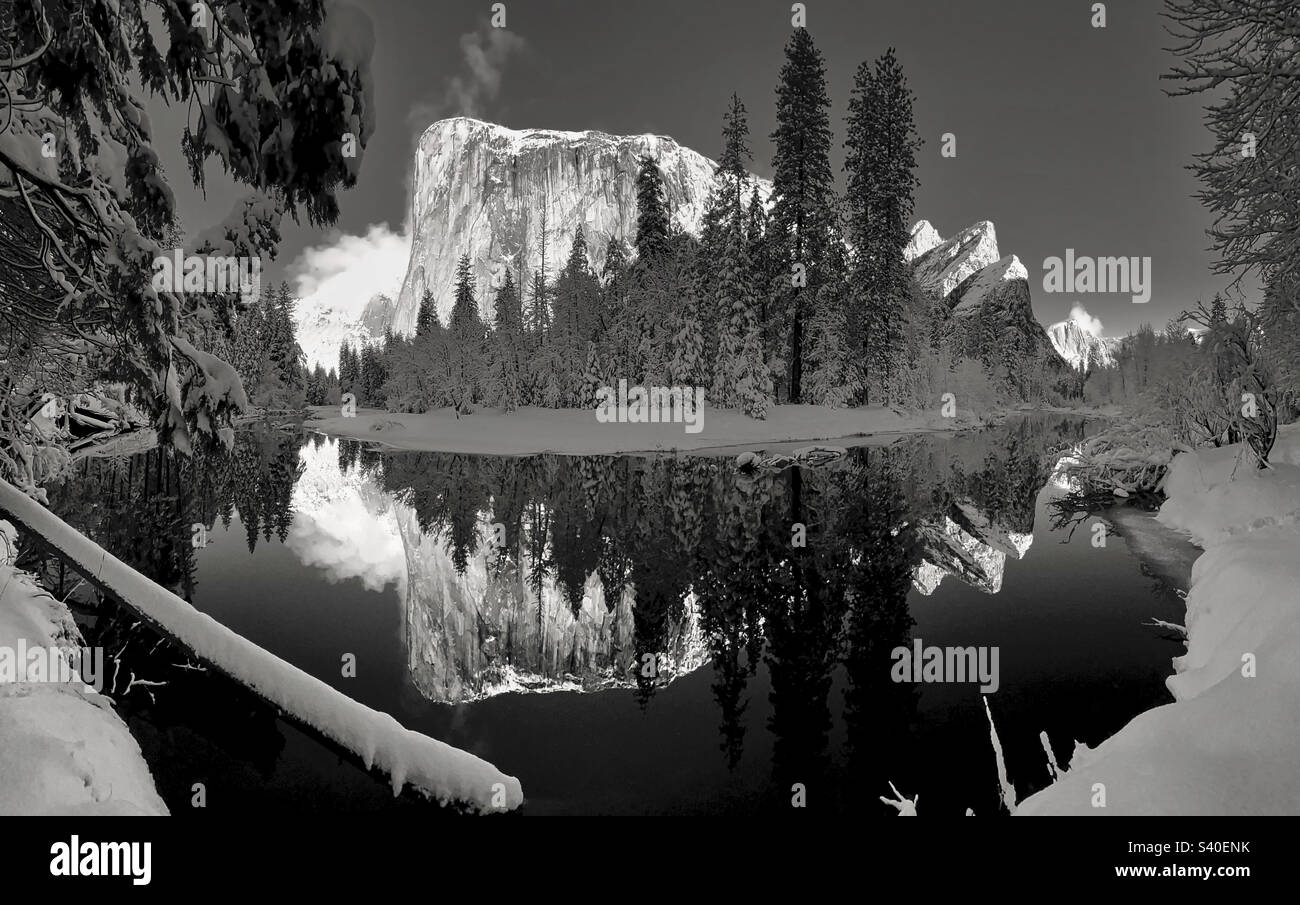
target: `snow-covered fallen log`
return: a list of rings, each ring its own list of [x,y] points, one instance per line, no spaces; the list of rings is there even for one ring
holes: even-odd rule
[[[27,674],[0,679],[0,815],[164,815],[168,812],[156,789],[139,747],[108,701],[74,675],[67,681],[27,681]],[[67,608],[11,564],[15,553],[13,528],[0,520],[0,647],[10,652],[19,650],[70,651],[83,643]]]
[[[437,801],[484,813],[507,811],[523,804],[520,782],[474,755],[402,727],[392,716],[374,711],[243,638],[119,560],[9,484],[0,481],[0,511],[35,534],[77,566],[91,582],[112,594],[168,635],[183,643],[199,660],[233,678],[291,718],[356,754],[368,768],[379,769],[389,776],[396,795],[406,783]]]

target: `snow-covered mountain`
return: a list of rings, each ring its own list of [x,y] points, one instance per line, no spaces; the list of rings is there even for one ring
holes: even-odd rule
[[[1033,312],[1027,270],[1015,255],[1002,256],[999,252],[994,224],[988,221],[981,221],[944,240],[929,222],[922,220],[913,226],[911,239],[904,253],[922,290],[945,305],[954,318],[983,317],[993,321],[994,333],[1000,336],[1021,334],[1024,338],[1021,349],[1030,352],[1055,348]]]
[[[297,337],[310,368],[319,362],[326,370],[337,367],[339,347],[345,341],[355,347],[381,338],[387,325],[393,321],[395,304],[389,296],[377,293],[367,303],[359,316],[314,296],[303,299],[295,310]]]
[[[1115,362],[1114,349],[1120,343],[1118,339],[1097,336],[1077,320],[1072,317],[1064,321],[1056,323],[1047,328],[1048,335],[1055,349],[1061,357],[1077,370],[1090,370],[1096,367],[1112,366]]]
[[[387,320],[372,302],[360,324],[333,310],[299,312],[300,341],[309,361],[336,362],[338,343],[378,337],[389,320],[397,333],[412,333],[422,293],[431,291],[443,320],[449,319],[457,261],[468,253],[476,276],[481,314],[492,315],[492,291],[510,268],[527,283],[542,261],[541,216],[546,211],[546,267],[551,276],[561,267],[579,223],[583,226],[593,268],[602,269],[607,241],[613,236],[632,243],[637,215],[635,180],[641,155],[655,157],[663,175],[668,205],[677,227],[698,235],[714,176],[715,162],[663,135],[617,136],[595,131],[516,130],[463,116],[434,122],[420,137],[413,166],[413,198],[409,258],[404,278]],[[993,223],[981,221],[944,240],[928,220],[915,224],[905,255],[923,289],[946,302],[955,318],[981,313],[1027,336],[1029,350],[1053,347],[1032,311],[1026,270],[1014,255],[1000,255]],[[755,176],[761,197],[766,201],[772,184]]]
[[[689,233],[698,234],[716,163],[666,136],[652,135],[617,136],[595,131],[516,130],[466,117],[455,117],[429,125],[419,140],[414,166],[411,252],[393,323],[397,332],[411,332],[425,288],[432,292],[444,321],[450,313],[457,259],[467,253],[475,269],[480,306],[485,317],[491,313],[492,297],[487,288],[497,285],[507,269],[523,269],[525,282],[542,261],[541,214],[546,210],[547,232],[545,247],[548,273],[553,276],[567,255],[577,226],[582,223],[593,267],[600,272],[608,239],[616,236],[631,244],[637,214],[635,184],[640,156],[654,157],[663,175],[669,209],[676,224]],[[771,183],[758,179],[761,196],[767,197]]]

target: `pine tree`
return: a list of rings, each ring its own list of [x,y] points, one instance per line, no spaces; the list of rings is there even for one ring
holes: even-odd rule
[[[602,307],[606,317],[605,340],[608,356],[607,374],[631,375],[632,354],[639,341],[636,331],[638,322],[630,307],[629,297],[631,282],[627,246],[619,239],[611,237],[607,246],[602,276],[604,301]]]
[[[1227,308],[1225,299],[1221,293],[1216,292],[1213,298],[1211,306],[1211,323],[1217,325],[1227,323]]]
[[[769,223],[774,266],[782,279],[774,281],[774,303],[778,306],[781,324],[786,337],[788,393],[791,401],[800,401],[807,311],[825,277],[823,271],[829,213],[833,208],[833,177],[829,160],[831,137],[828,112],[830,103],[826,87],[824,63],[806,28],[796,28],[785,48],[786,60],[781,71],[778,89],[773,164],[773,199]]]
[[[722,325],[714,368],[710,397],[716,407],[739,408],[756,418],[764,417],[771,402],[770,380],[763,357],[754,301],[746,274],[748,266],[744,237],[737,222],[729,229],[726,252],[719,269],[720,279],[716,289],[714,306],[727,314]]]
[[[448,334],[448,357],[450,366],[449,387],[452,404],[458,415],[470,412],[479,394],[485,333],[475,294],[475,279],[468,254],[463,254],[458,263],[453,306],[451,313]]]
[[[666,198],[662,175],[654,159],[647,155],[640,158],[638,175],[636,181],[638,211],[635,244],[639,263],[643,266],[648,266],[667,255],[669,245],[669,221]]]
[[[356,388],[358,372],[358,362],[353,351],[346,341],[341,344],[339,354],[339,380],[341,391],[356,393]]]
[[[850,353],[847,344],[847,309],[848,281],[844,279],[843,246],[836,231],[828,255],[829,279],[819,288],[809,323],[810,340],[804,394],[807,402],[832,407],[843,407],[851,403],[856,395],[858,382],[852,372]]]
[[[601,388],[610,385],[610,381],[603,371],[600,352],[596,342],[589,342],[577,400],[579,407],[586,409],[591,409],[595,407],[599,398],[598,394]]]
[[[921,144],[914,127],[911,92],[891,47],[871,67],[864,61],[858,68],[846,123],[846,150],[848,239],[855,250],[854,283],[860,294],[851,305],[856,321],[848,326],[853,342],[863,345],[867,392],[875,386],[884,402],[903,351],[903,305],[910,296],[911,277],[901,255],[909,239],[908,220],[912,215],[914,190],[917,184],[915,154]]]
[[[433,330],[433,326],[438,320],[436,303],[430,290],[426,288],[422,295],[417,315],[415,330],[416,336],[426,336]]]
[[[484,398],[488,404],[500,406],[507,412],[512,412],[522,404],[523,384],[524,340],[520,296],[511,273],[508,269],[495,297],[493,330],[490,342],[490,358],[485,380]]]
[[[550,366],[569,403],[578,404],[583,376],[582,367],[588,342],[594,339],[600,292],[599,283],[590,270],[584,231],[580,224],[575,232],[568,260],[556,281],[552,294],[552,323],[551,336],[545,352]]]
[[[745,107],[737,95],[733,93],[731,106],[724,118],[723,147],[715,173],[721,180],[726,193],[726,209],[733,218],[740,218],[742,214],[744,189],[749,179],[749,166],[751,155],[748,140],[749,131]]]

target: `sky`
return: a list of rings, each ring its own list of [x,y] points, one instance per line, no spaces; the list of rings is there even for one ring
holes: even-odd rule
[[[1017,255],[1027,268],[1035,313],[1045,325],[1063,319],[1079,304],[1106,335],[1123,335],[1145,322],[1158,326],[1232,281],[1211,271],[1210,213],[1193,197],[1199,185],[1186,167],[1212,143],[1203,121],[1204,97],[1167,97],[1172,38],[1165,32],[1160,0],[1107,2],[1105,28],[1093,27],[1095,3],[1078,0],[812,0],[806,3],[807,27],[826,61],[835,171],[843,184],[843,123],[855,68],[893,45],[915,96],[915,119],[922,138],[914,219],[929,220],[945,238],[982,219],[994,222],[1001,253]],[[510,127],[664,134],[712,158],[720,151],[722,117],[734,90],[749,110],[754,173],[770,178],[775,90],[793,15],[790,2],[657,0],[652,4],[580,0],[506,0],[506,29],[491,29],[492,3],[455,0],[350,0],[369,14],[376,34],[372,71],[377,110],[377,130],[366,147],[358,185],[340,196],[341,215],[334,231],[323,232],[286,222],[279,258],[263,271],[275,281],[286,275],[304,293],[329,284],[340,293],[394,292],[404,272],[412,154],[419,133],[439,118],[469,114]],[[1131,293],[1045,292],[1046,260],[1071,250],[1076,256],[1150,258],[1150,301],[1134,304]],[[190,236],[224,219],[235,196],[212,162],[206,200],[190,188],[178,147],[184,109],[153,107],[156,141]],[[956,157],[941,156],[944,133],[955,136]],[[1259,297],[1254,281],[1246,284],[1247,298]]]

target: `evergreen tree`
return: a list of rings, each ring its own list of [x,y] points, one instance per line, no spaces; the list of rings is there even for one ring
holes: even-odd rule
[[[829,158],[831,138],[828,111],[830,103],[826,87],[824,63],[806,28],[796,28],[785,48],[786,60],[782,68],[778,88],[773,164],[773,199],[769,224],[773,263],[779,278],[773,281],[774,300],[786,340],[788,393],[791,401],[800,401],[808,307],[823,281],[829,212],[833,209],[833,179]]]
[[[489,364],[485,379],[484,399],[488,404],[500,406],[507,412],[513,411],[523,402],[523,364],[525,360],[524,338],[520,297],[511,272],[507,270],[501,285],[497,291],[494,308],[494,321],[491,339]]]
[[[723,151],[719,158],[715,175],[721,179],[726,192],[726,209],[733,218],[740,218],[742,214],[744,189],[749,180],[749,165],[751,157],[748,141],[749,130],[744,106],[737,95],[733,93],[731,106],[724,118],[723,139]]]
[[[669,247],[669,219],[665,191],[661,173],[654,158],[641,156],[636,184],[638,213],[635,243],[638,259],[642,266],[649,266],[666,255]]]
[[[590,269],[584,232],[580,224],[575,233],[568,260],[556,281],[553,291],[551,334],[545,353],[549,370],[553,373],[565,396],[565,402],[577,404],[582,391],[583,364],[588,343],[594,339],[600,304],[600,284]]]
[[[469,257],[466,253],[458,262],[454,299],[448,332],[449,386],[451,402],[458,414],[469,413],[479,394],[485,334],[475,295],[475,281]]]
[[[844,278],[843,245],[835,232],[828,259],[831,276],[818,290],[809,324],[810,344],[804,392],[807,402],[832,407],[842,407],[851,403],[856,395],[857,387],[847,343],[847,310],[848,282]]]
[[[422,295],[417,315],[415,330],[416,336],[426,336],[432,332],[434,324],[438,322],[436,303],[430,290],[426,288]]]
[[[742,409],[755,418],[764,417],[771,403],[770,380],[763,357],[754,302],[746,272],[748,267],[744,237],[738,223],[733,223],[729,230],[725,256],[720,265],[720,279],[716,288],[715,306],[726,313],[722,326],[714,367],[710,398],[715,406]]]
[[[864,61],[857,71],[847,119],[846,150],[848,239],[855,250],[854,283],[860,292],[851,305],[855,321],[848,326],[853,342],[863,348],[868,396],[872,387],[877,388],[882,402],[886,400],[893,376],[903,355],[904,301],[910,298],[911,276],[901,255],[910,237],[907,220],[911,217],[916,184],[915,154],[921,143],[914,128],[911,92],[891,47],[875,63],[874,70]]]

